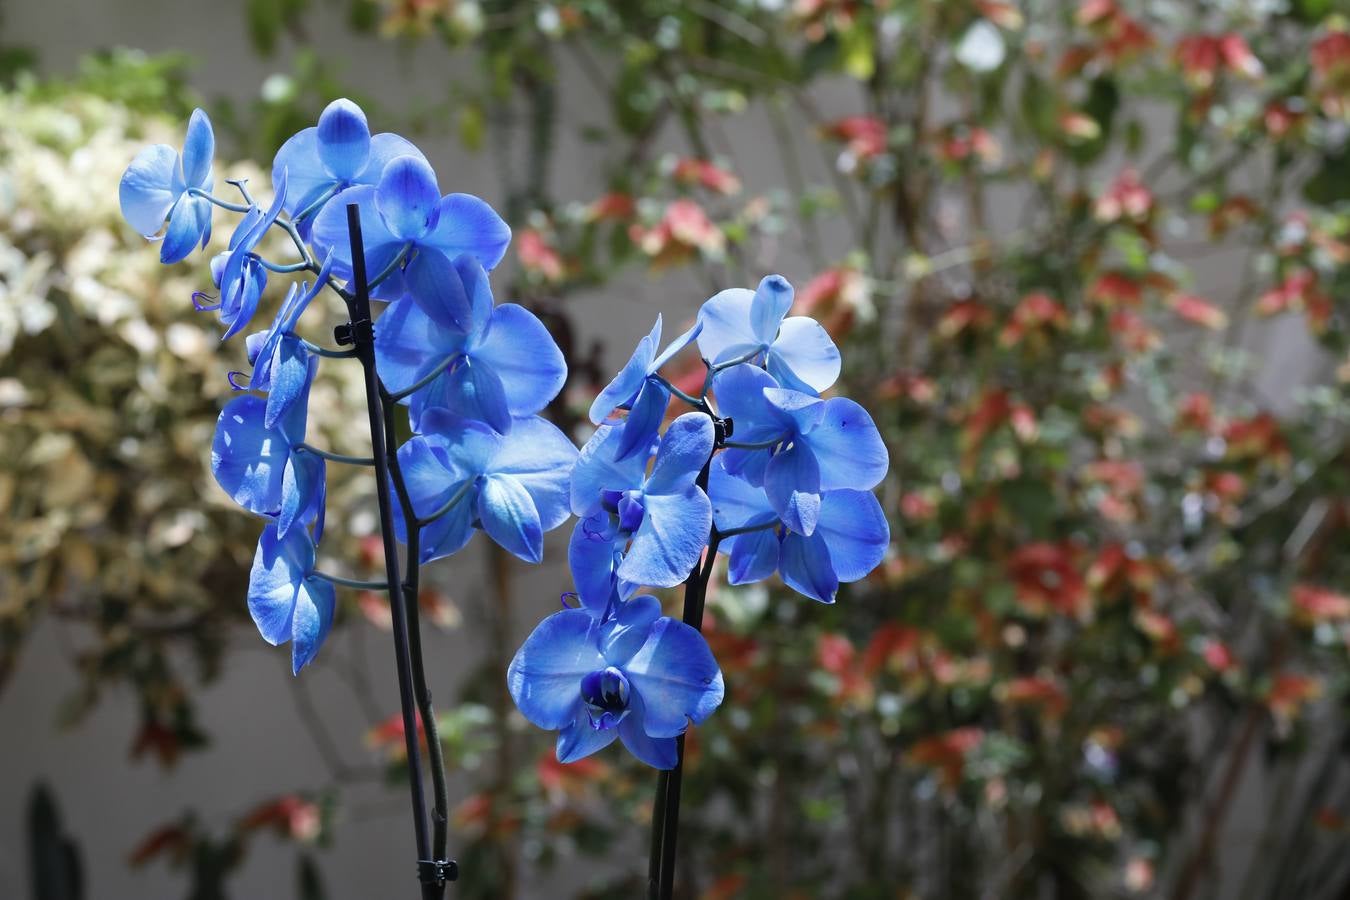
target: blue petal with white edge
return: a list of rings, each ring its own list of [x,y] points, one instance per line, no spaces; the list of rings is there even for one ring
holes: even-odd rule
[[[317,517],[318,511],[316,504],[324,492],[324,483],[326,472],[324,460],[311,452],[295,452],[290,455],[284,467],[280,508],[277,519],[278,536],[284,538],[293,527],[303,526]]]
[[[301,669],[312,661],[331,629],[336,601],[334,585],[314,576],[302,581],[297,592],[295,608],[292,620],[292,669],[294,675],[298,675]]]
[[[326,204],[313,220],[310,237],[319,255],[331,253],[333,258],[333,275],[340,279],[351,279],[352,263],[347,217],[347,205],[358,205],[366,264],[367,277],[373,280],[391,264],[404,250],[405,242],[394,235],[385,224],[376,207],[376,188],[368,185],[350,187]],[[372,290],[372,297],[379,299],[398,299],[404,288],[401,273],[396,273],[396,277],[391,277]]]
[[[620,735],[619,728],[597,729],[592,727],[582,707],[582,702],[578,694],[577,704],[578,716],[572,723],[560,730],[556,744],[555,753],[560,763],[571,763],[591,755],[613,743]]]
[[[714,449],[715,429],[710,417],[700,412],[691,412],[680,416],[669,426],[661,440],[653,467],[644,489],[648,495],[682,493],[695,482],[704,465],[708,463]]]
[[[446,363],[462,351],[464,336],[439,328],[409,294],[388,305],[376,321],[375,330],[377,370],[381,380],[390,391],[401,392]]]
[[[889,462],[888,451],[872,419],[865,409],[852,400],[840,397],[824,401],[821,420],[802,437],[809,446],[820,463],[820,483],[823,490],[846,489],[866,490],[875,487],[885,477]]]
[[[890,539],[889,525],[878,500],[870,491],[836,490],[823,494],[819,521],[816,531],[824,540],[829,552],[832,568],[840,582],[854,582],[866,577],[884,558]]]
[[[620,460],[640,454],[645,458],[653,441],[657,435],[669,405],[670,391],[663,385],[653,380],[645,380],[627,417],[622,422],[622,439],[617,451]]]
[[[633,583],[658,587],[672,587],[684,581],[698,562],[708,539],[712,520],[710,503],[702,490],[692,485],[684,494],[647,495],[644,499],[645,516],[618,571],[620,578]]]
[[[751,327],[750,310],[755,293],[745,288],[730,288],[717,293],[702,305],[698,317],[703,329],[697,338],[701,356],[710,363],[718,364],[754,351],[764,345]]]
[[[750,329],[759,343],[766,347],[772,343],[778,335],[780,324],[791,307],[793,301],[794,291],[790,283],[780,275],[769,275],[762,279],[755,292],[749,308]]]
[[[600,632],[601,652],[609,665],[623,668],[646,642],[652,626],[661,616],[661,605],[658,599],[649,595],[639,595],[617,603],[610,617],[602,623]]]
[[[833,603],[837,592],[839,580],[834,570],[825,536],[818,532],[808,537],[797,533],[789,532],[783,536],[780,553],[780,574],[784,582],[799,593],[824,603]]]
[[[675,738],[653,738],[644,731],[643,722],[646,715],[644,702],[640,694],[634,692],[630,699],[630,714],[621,721],[617,730],[621,741],[632,754],[642,762],[659,770],[669,770],[674,768],[678,761],[677,742]]]
[[[422,517],[429,516],[447,502],[471,476],[453,473],[443,454],[437,452],[433,442],[424,436],[415,436],[398,448],[397,455],[404,482],[415,512]],[[400,541],[407,541],[407,531],[400,504],[393,504],[395,532]]]
[[[726,465],[726,454],[720,454],[714,458],[710,467],[708,493],[712,506],[715,526],[722,532],[747,526],[753,526],[778,521],[778,517],[763,488],[755,486],[740,477],[729,472]]]
[[[526,562],[537,563],[542,559],[543,548],[542,543],[543,533],[538,512],[529,494],[521,484],[512,477],[504,475],[489,475],[481,482],[478,498],[478,516],[486,533],[502,547]]]
[[[422,238],[423,243],[437,248],[451,258],[467,253],[475,257],[485,269],[491,270],[500,262],[510,241],[511,230],[504,220],[484,201],[472,194],[452,193],[443,197],[438,205],[435,226]]]
[[[507,669],[508,690],[523,716],[533,724],[544,729],[561,729],[576,720],[580,704],[580,681],[586,674],[606,666],[598,645],[598,620],[583,610],[563,610],[544,619],[520,647]]]
[[[841,356],[836,346],[823,326],[808,316],[789,317],[782,322],[777,340],[772,344],[767,355],[767,369],[785,388],[816,393],[824,392],[836,382],[841,370]]]
[[[183,180],[187,188],[209,191],[212,185],[211,173],[214,154],[215,142],[212,127],[207,114],[198,107],[191,115],[187,127],[181,160]]]
[[[595,516],[578,520],[569,539],[568,562],[575,589],[582,607],[598,616],[604,612],[615,588],[617,567],[622,558],[622,549],[608,525],[609,514],[602,512]]]
[[[160,258],[163,264],[176,263],[187,257],[195,248],[200,241],[203,247],[209,238],[211,222],[211,203],[204,198],[184,194],[178,198],[170,213],[169,225],[161,245]]]
[[[660,341],[662,321],[659,313],[651,332],[640,340],[634,352],[622,369],[596,397],[591,406],[589,416],[592,423],[598,425],[605,421],[616,408],[632,402],[644,385]]]
[[[290,640],[292,632],[291,623],[298,586],[314,567],[314,549],[308,535],[297,529],[285,540],[279,539],[275,524],[268,524],[261,534],[250,573],[247,601],[250,614],[264,640],[275,646]]]
[[[395,158],[387,164],[376,187],[375,200],[376,206],[389,232],[398,239],[417,241],[427,233],[434,221],[440,194],[434,170],[423,158],[410,156]]]
[[[512,417],[503,383],[495,370],[489,365],[468,357],[461,357],[443,375],[412,395],[410,405],[411,420],[415,429],[426,430],[422,420],[427,409],[446,409],[462,417],[482,421],[499,433],[510,431]]]
[[[728,582],[734,585],[754,583],[769,577],[778,569],[780,562],[780,538],[776,530],[766,529],[759,531],[749,532],[733,536],[725,541],[720,547],[728,556]]]
[[[290,444],[280,425],[270,429],[264,425],[265,399],[254,395],[244,395],[234,399],[224,408],[218,420],[212,446],[211,469],[216,481],[234,501],[247,510],[259,515],[275,515],[280,507],[285,465],[290,452]]]
[[[318,360],[310,356],[300,340],[293,336],[283,336],[276,346],[273,358],[268,371],[268,393],[264,425],[271,427],[280,420],[296,401],[306,395],[318,368]]]
[[[723,678],[716,661],[703,636],[691,626],[664,616],[653,624],[643,645],[622,668],[644,703],[643,729],[650,737],[671,738],[683,733],[691,720],[695,723],[703,722],[722,702],[724,693]]]
[[[435,249],[423,249],[405,269],[405,286],[418,305],[440,328],[467,334],[471,321],[470,299],[459,272],[450,259]]]
[[[179,195],[173,183],[179,155],[169,145],[159,144],[147,147],[138,153],[123,174],[119,186],[119,201],[123,218],[138,232],[148,239],[158,233]]]
[[[731,439],[737,442],[756,443],[788,435],[792,427],[791,419],[779,413],[766,399],[764,390],[778,388],[778,383],[769,373],[755,366],[742,364],[721,371],[714,378],[713,387],[720,415],[733,421],[734,429]]]
[[[769,460],[764,479],[764,490],[777,515],[789,529],[801,534],[809,535],[813,533],[818,519],[820,507],[820,469],[815,455],[799,441],[786,450],[778,453]]]
[[[583,518],[601,509],[601,490],[622,491],[642,487],[647,460],[642,454],[619,461],[615,458],[622,431],[616,426],[601,426],[582,447],[572,472],[570,488],[570,501],[573,514]]]
[[[350,100],[342,98],[330,103],[321,114],[317,126],[318,155],[328,173],[336,180],[349,182],[362,172],[369,161],[371,136],[366,118],[362,110]]]
[[[521,417],[539,413],[557,396],[566,381],[567,366],[560,350],[544,325],[532,312],[516,304],[507,303],[493,309],[484,333],[470,340],[467,352],[477,364],[489,366],[501,382],[508,410],[512,416]]]
[[[528,493],[538,513],[541,527],[547,532],[563,524],[570,515],[569,492],[571,471],[577,457],[577,450],[565,434],[550,422],[539,416],[515,420],[508,435],[501,442],[490,463],[491,471],[496,474],[508,475],[523,486]]]
[[[679,336],[657,357],[650,364],[648,368],[648,374],[655,374],[679,353],[695,340],[701,333],[703,326],[701,321],[696,320],[693,326]]]

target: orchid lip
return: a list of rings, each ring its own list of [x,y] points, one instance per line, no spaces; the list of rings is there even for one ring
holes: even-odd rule
[[[625,674],[613,665],[601,670],[592,671],[582,678],[580,686],[582,699],[587,709],[591,724],[596,730],[605,730],[617,726],[630,711],[631,686]]]

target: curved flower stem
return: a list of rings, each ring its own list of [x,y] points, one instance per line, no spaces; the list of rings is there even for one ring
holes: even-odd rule
[[[409,254],[413,246],[411,242],[406,242],[399,252],[370,282],[368,288],[371,289],[375,288],[390,276],[409,258]]]
[[[683,770],[685,735],[677,737],[677,761],[674,769],[660,772],[653,809],[653,827],[649,858],[648,900],[672,900]],[[708,584],[711,578],[719,544],[724,535],[714,528],[710,534],[706,555],[701,565],[696,565],[685,584],[683,622],[701,632]],[[706,491],[709,479],[711,456],[698,476],[697,485]]]
[[[312,214],[338,192],[340,186],[336,183],[323,192],[303,210],[299,212],[293,217],[292,222],[298,222],[303,221]]]
[[[675,396],[698,410],[706,412],[710,411],[707,403],[706,398],[696,397],[681,390],[663,376],[654,374],[653,378],[657,381]]]
[[[371,457],[359,457],[327,451],[306,443],[300,443],[299,449],[309,452],[323,459],[340,463],[363,466],[375,466],[375,460]]]
[[[473,480],[465,480],[460,487],[443,505],[433,512],[425,516],[416,516],[412,519],[419,530],[447,513],[465,497],[473,485]]]
[[[374,581],[353,579],[316,570],[312,574],[313,576],[337,585],[362,590],[385,590],[389,587],[386,581]]]
[[[311,269],[311,264],[307,261],[303,261],[290,264],[282,264],[274,263],[256,254],[250,254],[262,267],[272,272],[280,274],[289,274],[303,271],[307,271]]]
[[[246,213],[253,208],[254,204],[243,205],[229,202],[196,188],[190,188],[186,191],[190,196],[201,197],[207,200],[214,205],[232,212],[239,213]]]
[[[426,689],[417,619],[417,567],[419,530],[410,515],[411,505],[392,444],[394,436],[393,405],[383,402],[384,393],[377,377],[359,206],[348,203],[347,214],[353,263],[352,291],[348,291],[349,328],[363,371],[375,468],[377,494],[391,612],[414,823],[419,878],[423,900],[441,900],[446,882],[456,876],[456,865],[444,859],[446,841],[444,767],[429,693]],[[419,712],[425,730],[436,797],[434,848],[428,834],[417,722]],[[400,582],[398,549],[393,527],[391,480],[409,525],[409,581]]]
[[[399,402],[431,383],[453,365],[460,355],[456,354],[449,357],[427,374],[409,386],[396,392],[387,392],[386,397],[386,402]]]
[[[720,363],[714,364],[704,360],[706,371],[704,382],[701,391],[706,405],[706,398],[712,387],[712,383],[716,374],[731,367],[754,360],[760,353],[764,352],[761,347],[754,350]]]
[[[711,364],[709,368],[710,373],[715,374],[721,371],[753,360],[763,352],[763,348],[757,348],[753,350],[736,357],[723,361],[719,363]]]
[[[357,355],[354,349],[338,350],[324,347],[313,343],[307,340],[301,339],[302,346],[309,352],[320,357],[331,358],[352,358]]]
[[[731,449],[756,450],[765,449],[770,449],[782,442],[781,438],[756,442],[746,442],[726,441],[722,446]]]
[[[725,530],[718,530],[714,527],[714,540],[718,542],[727,538],[750,533],[776,528],[781,524],[779,520],[775,519],[768,522],[751,525],[745,525]]]

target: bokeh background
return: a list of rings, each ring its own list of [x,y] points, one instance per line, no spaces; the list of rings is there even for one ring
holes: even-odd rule
[[[705,625],[729,684],[725,707],[692,738],[681,844],[685,898],[1335,898],[1350,890],[1346,647],[1350,646],[1346,287],[1350,247],[1350,10],[1340,0],[727,0],[245,0],[1,0],[0,38],[0,898],[368,898],[406,895],[413,865],[386,608],[377,596],[341,591],[339,624],[318,662],[297,680],[248,623],[242,591],[258,525],[223,502],[205,469],[211,432],[236,355],[188,299],[207,277],[200,266],[165,267],[117,215],[116,180],[140,144],[177,141],[188,111],[202,104],[217,122],[222,170],[265,184],[274,148],[338,95],[360,100],[375,127],[412,136],[452,189],[482,194],[510,219],[516,235],[494,288],[541,313],[568,354],[573,377],[551,416],[582,441],[581,411],[658,313],[682,324],[711,292],[780,271],[797,285],[797,310],[823,320],[844,350],[846,392],[869,407],[891,446],[892,476],[881,489],[895,541],[886,565],[825,608],[776,586],[716,590]],[[556,533],[542,566],[528,570],[479,543],[430,569],[428,656],[456,798],[452,847],[465,869],[456,897],[640,897],[653,774],[613,751],[566,768],[512,710],[502,674],[518,642],[569,586]],[[379,570],[369,486],[356,477],[334,484],[330,549],[336,569]],[[361,452],[359,386],[329,365],[310,409],[329,446]]]

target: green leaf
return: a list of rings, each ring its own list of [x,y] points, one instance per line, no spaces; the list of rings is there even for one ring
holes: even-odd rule
[[[273,0],[247,0],[245,15],[250,39],[255,49],[263,56],[270,56],[275,50],[278,36],[283,25],[283,5]]]
[[[1097,138],[1077,145],[1070,149],[1070,155],[1081,164],[1088,164],[1100,156],[1109,144],[1112,127],[1116,113],[1120,105],[1120,94],[1114,80],[1104,76],[1093,80],[1082,110],[1094,119],[1099,127],[1100,133]]]
[[[1305,198],[1311,202],[1321,205],[1329,205],[1341,201],[1350,200],[1350,151],[1343,150],[1339,152],[1325,154],[1317,171],[1306,183],[1303,190]]]
[[[1053,140],[1057,134],[1057,115],[1058,99],[1052,89],[1032,72],[1028,71],[1024,76],[1020,98],[1021,115],[1025,123],[1035,135],[1043,140]]]
[[[348,24],[355,31],[362,33],[368,33],[373,32],[380,22],[380,4],[374,0],[351,0],[348,11]]]
[[[477,152],[482,148],[486,133],[486,120],[482,107],[475,103],[466,103],[460,108],[457,118],[457,130],[460,142],[464,147],[472,152]]]
[[[860,81],[870,80],[875,70],[875,50],[871,28],[855,27],[843,32],[842,37],[841,52],[843,67],[847,74]]]

